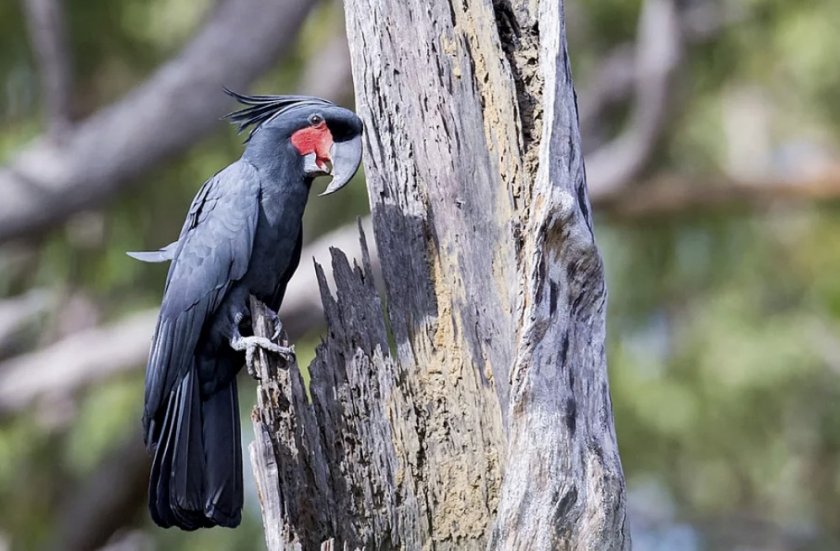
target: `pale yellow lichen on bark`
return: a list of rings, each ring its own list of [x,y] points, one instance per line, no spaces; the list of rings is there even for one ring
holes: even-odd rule
[[[438,315],[434,323],[429,347],[419,343],[417,349],[418,385],[422,395],[421,403],[430,404],[434,411],[426,426],[426,440],[444,448],[450,446],[460,447],[459,454],[448,450],[432,458],[429,464],[433,468],[422,476],[431,483],[435,504],[431,512],[434,541],[460,542],[465,540],[482,541],[495,511],[501,479],[499,452],[505,449],[498,406],[493,385],[484,385],[478,378],[477,366],[464,340],[465,330],[459,316],[453,316],[454,299],[462,293],[462,282],[458,281],[457,257],[442,254],[429,246],[430,270],[437,300]]]
[[[516,94],[504,58],[498,55],[500,48],[494,13],[488,4],[477,2],[467,5],[460,2],[453,2],[453,11],[456,23],[454,31],[462,35],[469,47],[465,54],[471,57],[473,66],[475,83],[482,99],[484,132],[488,148],[493,155],[501,181],[500,197],[510,197],[516,194],[521,185],[522,169],[519,136]],[[511,220],[514,207],[511,201],[501,200],[494,203],[496,221],[503,225]]]

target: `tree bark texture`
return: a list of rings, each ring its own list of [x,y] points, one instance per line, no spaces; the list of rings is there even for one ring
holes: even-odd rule
[[[257,437],[252,453],[270,549],[317,549],[322,543],[338,549],[563,549],[596,550],[629,549],[624,484],[614,431],[604,350],[606,293],[602,262],[595,244],[560,0],[345,0],[358,110],[365,124],[367,182],[386,296],[379,298],[366,255],[353,267],[339,250],[333,253],[334,292],[318,271],[329,332],[311,367],[310,404],[296,366],[276,366],[265,372],[254,417]]]

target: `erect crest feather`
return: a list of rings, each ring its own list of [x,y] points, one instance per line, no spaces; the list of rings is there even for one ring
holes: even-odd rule
[[[295,107],[310,105],[335,105],[330,101],[311,96],[295,95],[258,95],[252,96],[240,94],[225,88],[224,92],[246,106],[223,117],[237,126],[239,134],[250,127],[250,131],[246,142],[250,140],[253,135],[263,124]]]

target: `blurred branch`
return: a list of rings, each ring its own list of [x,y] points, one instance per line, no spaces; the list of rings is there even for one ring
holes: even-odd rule
[[[99,551],[147,551],[155,548],[154,543],[154,539],[149,531],[139,528],[126,532],[122,532],[110,540],[107,545],[99,549]]]
[[[636,84],[640,78],[637,57],[640,53],[639,44],[625,43],[612,48],[597,68],[589,86],[580,93],[580,117],[582,132],[587,142],[592,142],[592,137],[597,135],[607,109],[626,100],[637,88]],[[681,38],[685,45],[695,44],[709,40],[718,34],[729,25],[742,19],[743,15],[729,7],[725,8],[713,2],[703,2],[687,8],[680,8],[677,14]],[[649,36],[655,39],[655,28]],[[641,41],[643,37],[639,36],[636,41]],[[639,32],[643,31],[640,24]]]
[[[579,95],[579,104],[581,131],[588,145],[594,141],[594,137],[599,134],[607,109],[625,100],[633,93],[636,76],[636,49],[634,45],[629,43],[623,43],[613,48],[600,63],[591,78],[589,85],[585,87]]]
[[[309,59],[304,69],[298,89],[304,94],[322,97],[337,102],[342,102],[346,99],[352,99],[353,90],[349,48],[348,47],[345,29],[342,18],[330,34],[332,38],[313,55]]]
[[[37,139],[0,170],[0,242],[34,233],[63,220],[77,211],[99,205],[155,164],[182,151],[219,123],[218,117],[231,108],[229,98],[222,93],[223,86],[241,89],[271,66],[280,52],[291,45],[304,19],[313,6],[313,0],[223,0],[203,27],[179,54],[159,68],[150,78],[116,103],[104,108],[68,130],[59,145],[43,137]]]
[[[632,117],[627,129],[614,140],[588,155],[587,168],[590,194],[609,193],[627,184],[645,168],[664,129],[673,75],[682,57],[682,37],[680,23],[674,0],[645,0],[640,17],[634,69],[635,83],[635,100]]]
[[[699,533],[709,549],[771,549],[777,551],[803,551],[807,549],[828,549],[834,546],[824,546],[827,534],[822,533],[818,525],[786,525],[774,519],[748,511],[736,511],[723,514],[687,520],[690,524]]]
[[[13,358],[0,364],[0,418],[12,415],[39,401],[49,404],[62,402],[61,398],[71,397],[80,390],[96,383],[137,369],[145,364],[157,315],[157,309],[150,309],[130,316],[114,324],[77,333],[43,349]],[[321,327],[324,323],[318,283],[313,269],[300,269],[290,282],[280,315],[290,335],[297,336]],[[318,239],[303,250],[302,258],[305,262],[312,258],[317,259],[323,264],[327,277],[331,277],[330,247],[340,247],[351,258],[361,256],[357,224],[351,224]],[[371,232],[370,219],[365,219],[363,226],[366,232]],[[372,250],[373,266],[378,270],[378,259]]]
[[[72,395],[79,389],[142,364],[147,354],[156,318],[156,311],[146,311],[132,316],[109,327],[92,329],[75,334],[46,348],[10,359],[0,364],[0,415],[7,415],[20,410],[40,398],[49,401]]]
[[[594,79],[593,87],[582,94],[581,125],[593,132],[608,105],[623,100],[632,89],[636,92],[630,123],[617,138],[587,154],[588,181],[592,202],[600,211],[621,217],[638,217],[676,214],[697,209],[712,209],[765,204],[782,199],[816,200],[840,197],[840,176],[836,165],[817,170],[805,169],[800,172],[757,181],[749,181],[728,176],[717,177],[714,184],[708,184],[715,176],[689,177],[668,175],[653,178],[650,182],[639,186],[630,186],[651,161],[657,143],[665,130],[672,92],[674,75],[682,59],[684,44],[708,40],[730,25],[744,18],[744,12],[707,1],[680,9],[674,0],[645,0],[639,20],[636,45],[620,45],[606,58]]]
[[[46,289],[34,288],[21,295],[0,301],[0,356],[5,355],[9,352],[8,348],[13,345],[23,329],[31,324],[39,316],[45,313],[55,302],[55,295]]]
[[[592,200],[600,211],[617,217],[638,218],[653,216],[665,216],[698,211],[745,206],[759,206],[781,201],[804,201],[840,199],[840,163],[792,176],[752,181],[734,179],[726,176],[721,176],[711,185],[708,176],[701,178],[673,175],[663,175],[646,184],[638,186],[628,186],[612,191],[600,190],[592,195]]]
[[[33,50],[37,59],[40,76],[42,96],[46,107],[47,121],[51,137],[58,138],[70,126],[72,105],[72,65],[70,51],[67,44],[64,13],[61,0],[27,0],[23,2]]]
[[[59,505],[58,525],[54,535],[55,544],[52,548],[67,551],[84,551],[98,548],[106,544],[113,534],[132,520],[144,502],[150,462],[142,442],[138,425],[136,430],[130,432],[125,442],[108,454],[96,467],[88,477],[75,487]]]

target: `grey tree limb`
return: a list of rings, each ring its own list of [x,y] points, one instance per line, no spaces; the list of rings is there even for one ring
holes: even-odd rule
[[[42,136],[16,154],[0,172],[0,242],[41,230],[80,210],[97,206],[130,183],[149,166],[180,153],[219,123],[219,117],[231,108],[229,98],[221,92],[224,86],[241,89],[268,68],[282,51],[291,45],[302,22],[313,6],[312,0],[222,0],[204,25],[178,55],[164,64],[146,81],[117,102],[100,110],[63,133],[60,145]]]
[[[750,180],[724,175],[698,177],[671,173],[655,174],[638,186],[626,186],[610,192],[600,193],[592,199],[597,202],[598,208],[608,216],[627,219],[638,219],[659,216],[676,216],[707,211],[719,211],[729,209],[758,208],[785,203],[796,205],[805,202],[836,200],[840,195],[840,164],[830,161],[826,163],[812,163],[790,174]]]
[[[338,21],[332,30],[330,40],[321,46],[308,61],[305,67],[298,86],[300,93],[325,98],[338,103],[343,103],[347,100],[352,100],[353,91],[352,86],[352,78],[347,40],[342,22]]]
[[[89,329],[72,335],[41,349],[16,356],[0,363],[0,418],[18,413],[33,404],[42,404],[46,409],[57,403],[63,403],[84,388],[139,369],[145,364],[158,310],[150,309],[132,315],[110,325]],[[355,255],[361,254],[356,224],[329,233],[305,247],[302,253],[303,265],[289,283],[286,296],[280,315],[286,329],[292,335],[299,336],[323,326],[324,319],[316,273],[305,263],[310,260],[328,261],[330,246],[339,246]],[[16,300],[0,304],[0,338],[4,332],[4,321],[7,317],[10,335],[20,322],[46,307],[48,296],[33,292]],[[362,221],[363,227],[370,228],[370,219]],[[374,267],[378,270],[378,262],[374,256]],[[331,276],[329,268],[326,275]]]
[[[33,325],[37,319],[45,314],[56,302],[55,293],[43,288],[34,288],[21,295],[5,299],[0,302],[0,358],[4,357],[19,344],[20,337],[27,327]]]
[[[72,111],[72,58],[67,42],[64,12],[62,0],[25,0],[23,3],[31,44],[37,60],[41,86],[41,94],[44,101],[48,128],[52,137],[58,139],[71,123]]]
[[[261,382],[260,399],[254,415],[257,440],[252,451],[270,549],[312,549],[322,544],[344,549],[629,549],[625,515],[624,483],[615,440],[604,356],[604,311],[606,296],[602,264],[594,240],[560,0],[469,1],[447,2],[348,0],[345,4],[358,111],[366,126],[365,168],[386,295],[381,299],[373,283],[367,254],[353,267],[338,250],[333,255],[334,292],[322,278],[322,299],[329,332],[310,369],[312,403],[304,402],[295,366],[271,366]]]
[[[144,364],[158,312],[146,311],[131,316],[110,327],[91,329],[74,334],[48,347],[9,359],[0,364],[0,416],[6,416],[19,411],[37,401],[42,402],[48,409],[63,403],[80,389]]]
[[[645,168],[664,129],[670,101],[672,78],[682,57],[682,30],[676,5],[674,0],[645,0],[639,21],[633,74],[635,87],[635,96],[633,111],[628,127],[618,136],[589,155],[588,172],[593,192],[608,193],[625,186]]]
[[[602,262],[594,240],[575,100],[561,2],[543,1],[529,19],[540,21],[540,62],[544,81],[542,95],[544,108],[539,160],[529,212],[523,220],[525,228],[519,276],[517,350],[511,373],[510,423],[504,481],[489,547],[499,549],[629,549],[623,475],[616,442],[606,370],[605,343],[606,292]]]
[[[607,109],[623,102],[637,93],[639,80],[646,77],[651,70],[651,62],[661,61],[672,62],[668,57],[651,57],[646,60],[638,60],[637,56],[651,50],[642,47],[643,43],[658,37],[658,29],[650,25],[642,25],[643,19],[651,16],[649,8],[644,8],[641,13],[635,43],[622,43],[611,49],[600,62],[579,98],[581,127],[585,138],[584,147],[586,153],[601,145],[603,139],[592,139],[598,137]],[[693,3],[688,6],[677,6],[678,12],[679,35],[686,46],[695,45],[709,40],[726,28],[744,18],[744,10],[711,2]],[[675,32],[673,28],[666,28],[669,33]],[[646,36],[641,33],[652,33],[653,36]]]

